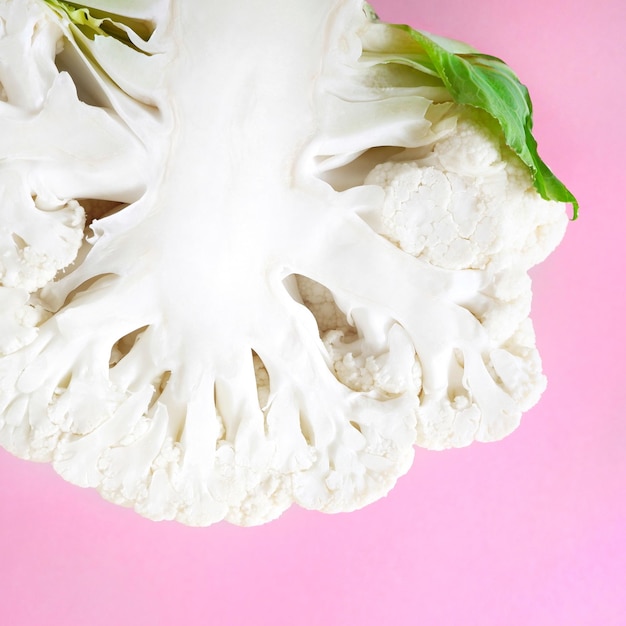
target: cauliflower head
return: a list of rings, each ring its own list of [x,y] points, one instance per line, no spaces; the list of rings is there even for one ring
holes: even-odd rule
[[[204,526],[222,520],[248,526],[274,519],[292,504],[329,512],[354,510],[384,496],[412,464],[414,445],[437,449],[499,439],[512,431],[546,386],[529,316],[532,291],[527,271],[551,252],[564,235],[571,196],[537,156],[530,133],[530,101],[504,64],[458,43],[381,22],[360,0],[198,2],[91,0],[79,4],[62,0],[0,1],[0,444],[19,457],[50,463],[64,478],[151,518]],[[459,67],[507,85],[495,95],[464,84]]]

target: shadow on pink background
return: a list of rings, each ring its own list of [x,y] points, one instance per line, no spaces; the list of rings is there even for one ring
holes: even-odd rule
[[[411,22],[415,27],[464,40],[509,62],[529,87],[535,104],[535,127],[542,156],[580,199],[581,218],[570,226],[563,245],[534,273],[534,321],[550,387],[539,405],[526,415],[519,430],[502,442],[440,453],[417,450],[415,465],[386,499],[354,514],[329,516],[293,509],[269,526],[245,529],[222,525],[204,529],[153,523],[101,500],[95,493],[67,485],[46,466],[27,463],[0,452],[0,623],[12,626],[188,625],[257,626],[429,625],[440,626],[623,626],[626,622],[626,398],[624,378],[626,308],[623,186],[626,138],[626,4],[618,0],[571,1],[549,0],[440,0],[427,2],[380,0],[374,4],[383,20]]]

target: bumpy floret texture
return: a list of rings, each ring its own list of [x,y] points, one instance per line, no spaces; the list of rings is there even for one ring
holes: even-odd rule
[[[563,207],[540,199],[527,172],[505,146],[486,115],[453,103],[443,87],[421,83],[423,75],[391,65],[377,50],[387,41],[356,0],[276,1],[269,13],[266,1],[188,3],[91,1],[93,9],[109,13],[114,37],[71,24],[63,9],[38,0],[0,0],[0,444],[20,457],[50,462],[63,477],[149,517],[205,526],[223,519],[246,526],[271,520],[293,504],[330,512],[356,509],[386,494],[412,463],[415,444],[436,449],[498,439],[513,430],[545,386],[530,320],[530,267],[544,258],[562,237],[567,219]]]
[[[492,129],[493,123],[488,114],[466,109],[460,115],[455,129],[415,160],[389,161],[379,165],[367,176],[365,183],[383,186],[386,194],[377,230],[407,252],[445,269],[488,269],[494,273],[511,268],[518,268],[523,272],[544,259],[560,240],[563,222],[562,206],[558,203],[548,204],[541,199],[532,185],[528,172],[519,160],[503,143]]]

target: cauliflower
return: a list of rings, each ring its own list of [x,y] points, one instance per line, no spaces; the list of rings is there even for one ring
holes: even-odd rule
[[[194,526],[225,520],[245,526],[273,520],[293,504],[329,512],[354,510],[384,496],[412,464],[414,445],[439,449],[501,438],[516,428],[523,412],[537,402],[545,384],[531,324],[529,268],[544,259],[562,238],[567,222],[565,204],[576,201],[539,158],[531,132],[530,99],[507,65],[461,44],[381,21],[360,0],[260,1],[91,0],[82,4],[60,0],[0,0],[0,445],[22,458],[50,462],[62,477],[155,520],[172,519]]]

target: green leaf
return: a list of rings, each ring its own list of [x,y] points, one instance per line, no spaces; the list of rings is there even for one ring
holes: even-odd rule
[[[482,109],[491,115],[500,125],[506,143],[529,168],[535,188],[543,198],[573,204],[573,220],[578,217],[578,203],[574,196],[552,172],[538,154],[536,141],[532,134],[532,105],[527,88],[521,83],[513,71],[501,59],[479,53],[464,44],[443,38],[431,36],[405,25],[389,25],[404,31],[417,43],[456,102]],[[411,61],[410,55],[405,55],[403,62],[423,72],[424,60]]]

